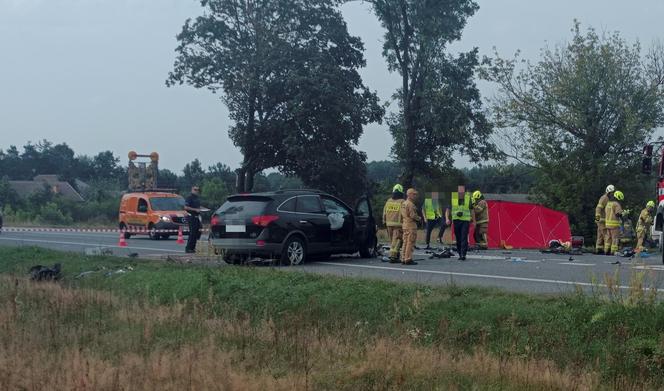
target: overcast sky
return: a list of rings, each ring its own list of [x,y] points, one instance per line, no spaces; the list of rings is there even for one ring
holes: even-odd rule
[[[200,14],[200,3],[194,0],[0,0],[0,149],[46,139],[57,143],[66,142],[79,154],[94,154],[103,150],[112,150],[125,165],[128,150],[143,152],[159,151],[162,167],[178,170],[197,156],[206,166],[220,161],[236,168],[242,157],[227,137],[227,130],[230,124],[225,107],[215,94],[186,86],[166,88],[164,82],[174,60],[175,37],[186,18]],[[520,48],[525,58],[536,59],[540,48],[547,43],[556,44],[569,39],[573,19],[578,19],[584,25],[607,31],[619,30],[628,40],[638,39],[646,46],[664,35],[661,27],[664,4],[663,0],[569,0],[547,1],[521,0],[478,0],[481,10],[469,21],[462,40],[451,47],[456,51],[479,47],[482,54],[491,54],[494,45],[502,55],[510,55]],[[342,7],[352,35],[360,35],[366,46],[367,67],[361,71],[366,84],[377,91],[382,99],[388,100],[399,84],[398,76],[387,72],[381,53],[383,31],[365,4],[354,2]],[[370,160],[387,160],[392,142],[384,126],[372,125],[367,128],[358,148],[367,152]],[[492,96],[491,86],[482,85],[484,96]]]

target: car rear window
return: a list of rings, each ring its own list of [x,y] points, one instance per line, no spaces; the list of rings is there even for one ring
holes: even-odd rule
[[[261,215],[265,210],[267,206],[272,200],[272,199],[266,197],[246,196],[240,197],[230,197],[216,212],[216,214],[222,217],[240,217]]]
[[[312,196],[306,195],[308,196],[301,196],[297,197],[297,204],[296,208],[297,212],[304,213],[321,213],[322,211],[320,200],[318,196]]]

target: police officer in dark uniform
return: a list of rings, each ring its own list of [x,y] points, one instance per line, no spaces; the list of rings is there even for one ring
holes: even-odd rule
[[[198,186],[192,186],[191,193],[185,200],[185,210],[189,213],[189,217],[188,221],[189,225],[189,233],[186,248],[186,253],[195,253],[196,243],[200,236],[201,225],[200,216],[201,210],[200,197],[199,199],[200,189]]]

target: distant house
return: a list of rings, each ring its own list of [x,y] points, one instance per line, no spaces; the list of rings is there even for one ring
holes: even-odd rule
[[[78,202],[84,202],[85,200],[67,181],[60,181],[56,175],[38,175],[31,181],[9,181],[10,186],[20,197],[25,198],[36,192],[42,191],[46,187],[50,189],[53,194],[59,195],[66,199]]]

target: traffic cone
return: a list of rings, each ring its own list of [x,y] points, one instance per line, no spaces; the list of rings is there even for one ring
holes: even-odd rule
[[[125,230],[120,230],[120,233],[118,246],[121,247],[127,247],[127,243],[125,239]]]
[[[180,226],[178,232],[178,237],[176,243],[179,244],[184,244],[185,242],[183,236],[183,231],[182,226]]]

